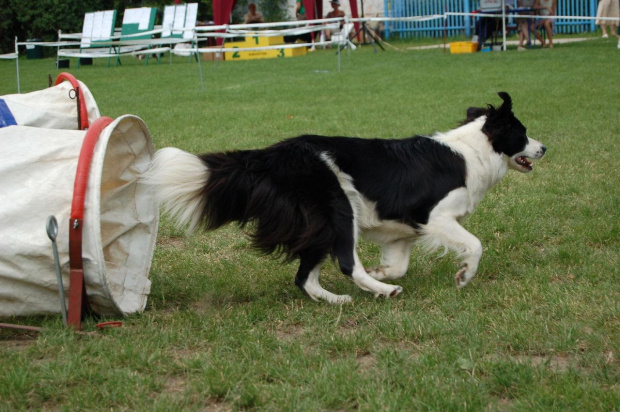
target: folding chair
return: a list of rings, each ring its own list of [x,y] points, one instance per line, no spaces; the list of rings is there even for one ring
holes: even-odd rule
[[[102,11],[86,13],[84,19],[82,32],[80,38],[80,45],[79,49],[59,49],[57,53],[57,57],[71,57],[78,58],[77,68],[80,68],[80,58],[108,58],[108,67],[110,62],[110,57],[116,57],[117,53],[112,51],[113,49],[110,43],[114,34],[114,30],[117,13],[115,10]],[[107,52],[102,50],[107,48]]]
[[[132,55],[137,55],[146,54],[148,58],[149,52],[144,50],[150,48],[150,44],[139,44],[145,40],[151,40],[152,36],[152,32],[154,28],[157,8],[147,7],[142,8],[126,9],[124,15],[121,30],[121,44],[116,62],[116,65],[120,64],[120,55],[126,53],[132,53]],[[124,46],[122,42],[127,42],[131,45]]]
[[[167,6],[164,8],[162,40],[162,44],[167,39],[174,40],[170,44],[176,43],[177,44],[184,42],[190,42],[193,49],[194,43],[194,29],[196,26],[198,7],[198,3],[190,3],[188,4]],[[194,52],[185,50],[183,51],[176,51],[171,48],[171,54],[187,55],[191,56]],[[198,59],[197,54],[195,59]]]
[[[356,46],[351,42],[349,36],[354,27],[354,23],[345,23],[342,28],[340,32],[332,33],[332,42],[337,45],[341,49],[348,47],[352,50],[356,50]]]

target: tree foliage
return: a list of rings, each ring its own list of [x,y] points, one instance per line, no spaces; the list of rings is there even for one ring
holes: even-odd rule
[[[244,17],[248,10],[248,4],[253,3],[257,4],[258,11],[262,13],[265,20],[265,22],[275,22],[287,20],[286,11],[286,0],[236,0],[232,15],[232,23],[244,23]]]

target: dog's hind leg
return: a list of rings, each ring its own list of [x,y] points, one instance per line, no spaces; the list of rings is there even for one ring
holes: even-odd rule
[[[369,275],[375,279],[380,280],[392,280],[400,278],[406,275],[408,269],[410,257],[414,241],[410,240],[396,240],[382,245],[382,249],[381,266],[377,268],[367,269],[366,270]]]
[[[460,225],[456,219],[450,217],[442,216],[430,220],[424,228],[424,233],[421,241],[428,250],[434,250],[443,246],[457,253],[462,260],[461,268],[456,272],[455,279],[458,288],[465,287],[476,274],[482,254],[482,246],[480,240]]]
[[[320,270],[324,256],[318,253],[307,252],[305,253],[300,253],[300,265],[295,280],[295,284],[306,294],[315,301],[324,300],[332,304],[339,304],[351,302],[351,297],[347,295],[337,295],[330,292],[321,287],[319,280]]]

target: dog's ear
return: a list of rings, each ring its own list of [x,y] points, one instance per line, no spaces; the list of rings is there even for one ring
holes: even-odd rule
[[[484,108],[472,107],[471,107],[467,109],[467,119],[469,120],[473,120],[478,118],[487,114],[488,110]]]
[[[510,96],[507,92],[498,92],[499,97],[504,101],[498,110],[498,111],[502,113],[512,113],[512,100]]]
[[[503,135],[510,126],[514,118],[512,111],[512,100],[509,94],[505,92],[499,92],[498,95],[503,101],[502,105],[498,108],[488,104],[488,110],[487,119],[482,130],[488,136],[491,141],[495,141],[499,137]]]
[[[482,116],[484,116],[488,114],[488,109],[484,108],[473,107],[469,107],[467,110],[466,114],[466,118],[463,124],[466,124],[471,122]]]

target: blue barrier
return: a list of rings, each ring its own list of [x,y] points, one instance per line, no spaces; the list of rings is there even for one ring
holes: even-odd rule
[[[448,36],[455,36],[464,35],[468,37],[473,34],[475,25],[475,18],[468,16],[450,16],[445,19],[438,19],[426,21],[386,21],[384,37],[394,36],[403,38],[430,37],[442,37],[444,33]],[[384,12],[386,17],[397,18],[419,16],[442,15],[447,12],[462,13],[469,13],[479,8],[479,0],[384,0]],[[557,16],[581,16],[592,17],[596,16],[597,0],[558,0]],[[555,27],[555,33],[576,33],[587,32],[597,30],[593,20],[557,19]]]

